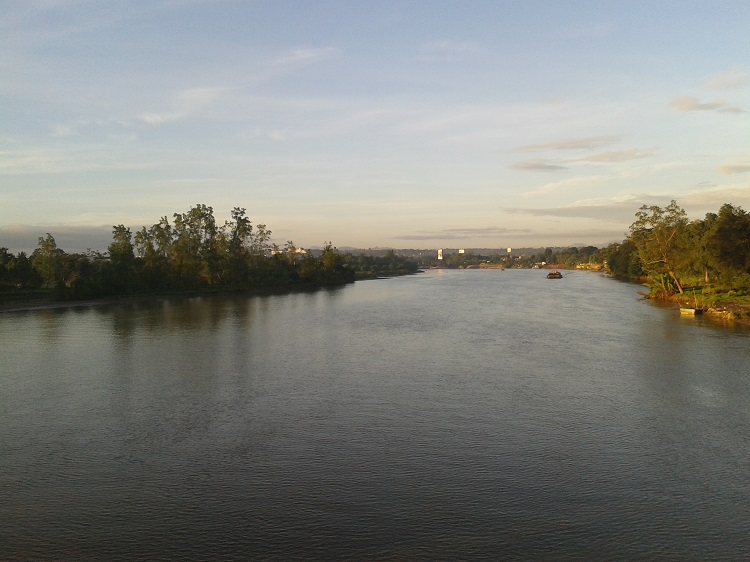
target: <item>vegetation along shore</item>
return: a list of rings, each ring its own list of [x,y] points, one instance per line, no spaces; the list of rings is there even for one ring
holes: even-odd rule
[[[393,254],[384,256],[353,256],[341,253],[329,241],[318,252],[307,252],[289,241],[283,247],[270,243],[271,231],[263,224],[253,225],[243,208],[236,207],[231,211],[230,218],[221,225],[215,219],[212,207],[200,203],[184,213],[174,213],[171,223],[166,216],[150,227],[143,227],[134,234],[123,225],[113,226],[113,239],[106,252],[67,253],[57,245],[51,233],[39,238],[38,246],[29,257],[23,252],[13,255],[5,248],[0,248],[0,310],[47,306],[57,303],[181,294],[236,292],[262,293],[305,290],[351,283],[357,279],[413,273],[418,269],[416,263]]]
[[[636,214],[636,219],[629,228],[629,236],[621,243],[610,246],[607,250],[607,268],[614,276],[630,279],[642,279],[649,289],[646,297],[674,301],[683,307],[696,309],[732,320],[750,322],[750,215],[740,207],[725,203],[717,213],[709,213],[702,219],[690,221],[682,208],[674,201],[664,208],[643,205]]]
[[[750,323],[750,213],[727,203],[716,213],[709,213],[702,219],[691,221],[674,200],[667,207],[644,206],[639,209],[624,241],[601,248],[591,246],[523,251],[515,254],[464,252],[447,252],[439,262],[435,251],[419,250],[341,252],[327,241],[321,250],[303,250],[289,240],[283,247],[270,243],[271,231],[263,224],[253,225],[242,207],[233,208],[229,219],[219,226],[210,207],[199,203],[184,213],[174,213],[171,223],[166,216],[150,227],[143,227],[134,234],[123,225],[114,226],[112,242],[106,252],[66,253],[49,233],[39,239],[38,246],[29,257],[23,251],[15,255],[0,246],[0,310],[47,306],[82,301],[237,291],[260,293],[307,290],[350,283],[357,280],[415,273],[422,267],[481,268],[551,267],[603,270],[618,278],[641,282],[648,287],[645,297],[667,301],[732,320]]]

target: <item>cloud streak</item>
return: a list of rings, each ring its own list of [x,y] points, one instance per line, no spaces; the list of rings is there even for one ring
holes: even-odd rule
[[[629,195],[629,196],[613,199],[589,200],[578,201],[570,205],[565,206],[542,208],[514,208],[506,209],[506,212],[513,214],[521,214],[539,217],[554,217],[570,219],[588,219],[601,220],[628,224],[633,222],[635,213],[642,204],[655,204],[659,205],[668,203],[669,198],[644,195]]]
[[[513,234],[525,234],[531,232],[529,229],[513,229],[498,227],[488,227],[486,228],[465,228],[447,229],[430,232],[421,232],[394,236],[394,239],[401,240],[421,241],[444,240],[459,240],[483,238],[491,238],[495,239],[498,237]]]
[[[720,91],[740,90],[750,85],[750,72],[737,69],[731,71],[715,75],[709,79],[706,85],[709,89]]]
[[[571,178],[563,181],[548,183],[536,190],[528,193],[529,196],[552,193],[558,191],[568,191],[590,187],[590,186],[605,182],[611,178],[604,176],[587,176],[589,177],[575,178]]]
[[[218,87],[207,87],[205,88],[195,88],[186,90],[179,94],[173,111],[157,113],[143,113],[138,116],[138,120],[150,126],[157,126],[171,122],[182,121],[198,113],[200,110],[214,102],[220,97],[225,89]]]
[[[724,100],[717,100],[710,102],[701,102],[698,98],[690,96],[682,96],[672,101],[669,105],[680,111],[684,112],[699,111],[714,111],[720,113],[740,114],[746,112],[742,109],[728,103]]]
[[[513,169],[522,171],[539,172],[558,172],[568,170],[569,168],[559,165],[550,163],[540,160],[529,160],[515,163],[510,166]]]
[[[338,52],[337,49],[330,47],[323,47],[321,48],[306,48],[294,49],[283,55],[273,60],[272,64],[282,66],[304,64],[314,64],[332,58]]]
[[[647,150],[630,149],[626,150],[605,152],[592,155],[578,159],[578,161],[601,163],[610,162],[623,162],[647,158],[655,156],[656,152],[652,150]]]
[[[621,136],[599,136],[597,137],[592,137],[573,139],[565,139],[546,143],[527,145],[518,148],[517,150],[523,152],[555,151],[576,150],[591,150],[614,144],[621,141]]]
[[[725,164],[718,167],[718,170],[721,174],[728,175],[746,173],[750,172],[750,162],[745,162],[743,163]]]

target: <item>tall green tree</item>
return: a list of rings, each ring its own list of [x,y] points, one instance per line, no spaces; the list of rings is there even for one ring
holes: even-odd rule
[[[652,282],[658,282],[664,292],[670,292],[672,285],[679,294],[685,293],[679,275],[679,270],[687,256],[689,247],[687,233],[688,218],[685,211],[673,200],[665,208],[643,205],[636,214],[636,221],[630,225],[630,237],[638,251],[642,266]]]
[[[34,268],[40,275],[45,286],[50,287],[54,287],[63,282],[65,270],[64,254],[63,250],[59,249],[54,238],[50,233],[46,233],[46,237],[38,237],[38,246],[32,254],[31,261]]]
[[[15,256],[11,256],[10,260],[5,263],[6,272],[5,277],[5,282],[18,288],[38,288],[42,283],[42,279],[33,267],[31,261],[25,252],[20,252]]]
[[[250,220],[247,216],[245,208],[235,207],[230,214],[230,220],[225,222],[223,233],[227,248],[227,281],[234,285],[240,285],[249,282],[250,277],[250,254],[253,241],[253,227]]]
[[[721,272],[726,276],[731,276],[738,273],[750,274],[750,215],[740,207],[736,207],[730,204],[725,204],[720,209],[712,228],[708,234],[706,245],[715,266]]]
[[[169,256],[171,252],[172,240],[172,228],[167,217],[163,216],[160,221],[149,228],[143,227],[134,235],[134,245],[139,261],[139,290],[147,292],[158,291],[173,288],[173,276],[169,264]]]
[[[714,213],[707,213],[703,220],[696,220],[689,223],[687,229],[687,234],[689,241],[687,260],[690,269],[697,275],[701,276],[706,284],[710,283],[712,272],[715,272],[710,246],[711,237],[715,230],[717,215]]]
[[[132,290],[134,285],[135,265],[135,258],[133,240],[131,230],[123,225],[118,225],[113,227],[113,239],[108,248],[109,260],[108,266],[105,268],[107,289],[112,292],[118,294]]]
[[[635,279],[644,275],[637,249],[630,238],[626,238],[622,243],[617,243],[609,245],[605,251],[605,258],[607,262],[607,267],[613,276],[628,279]]]
[[[199,204],[190,209],[187,213],[174,213],[173,242],[170,248],[170,262],[180,281],[181,286],[185,288],[194,288],[204,284],[212,285],[220,281],[221,259],[218,241],[218,230],[214,216],[212,207]]]

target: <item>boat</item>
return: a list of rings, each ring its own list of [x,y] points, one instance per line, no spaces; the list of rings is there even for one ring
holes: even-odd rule
[[[547,274],[547,278],[550,279],[560,279],[563,277],[561,273],[557,270],[553,270]]]
[[[686,315],[693,316],[702,314],[704,311],[704,307],[700,306],[695,295],[695,290],[693,290],[694,307],[692,308],[688,306],[680,306],[680,315]],[[701,301],[704,302],[703,296]]]
[[[692,308],[680,307],[680,314],[683,315],[699,315],[703,313],[703,309],[701,308]]]

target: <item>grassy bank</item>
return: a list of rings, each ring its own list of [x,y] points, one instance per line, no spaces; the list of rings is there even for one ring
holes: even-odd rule
[[[743,324],[750,325],[750,291],[722,291],[709,286],[696,286],[694,287],[684,287],[684,294],[669,294],[659,291],[652,291],[648,293],[642,293],[646,298],[675,303],[682,308],[699,309],[704,313],[713,317]]]

